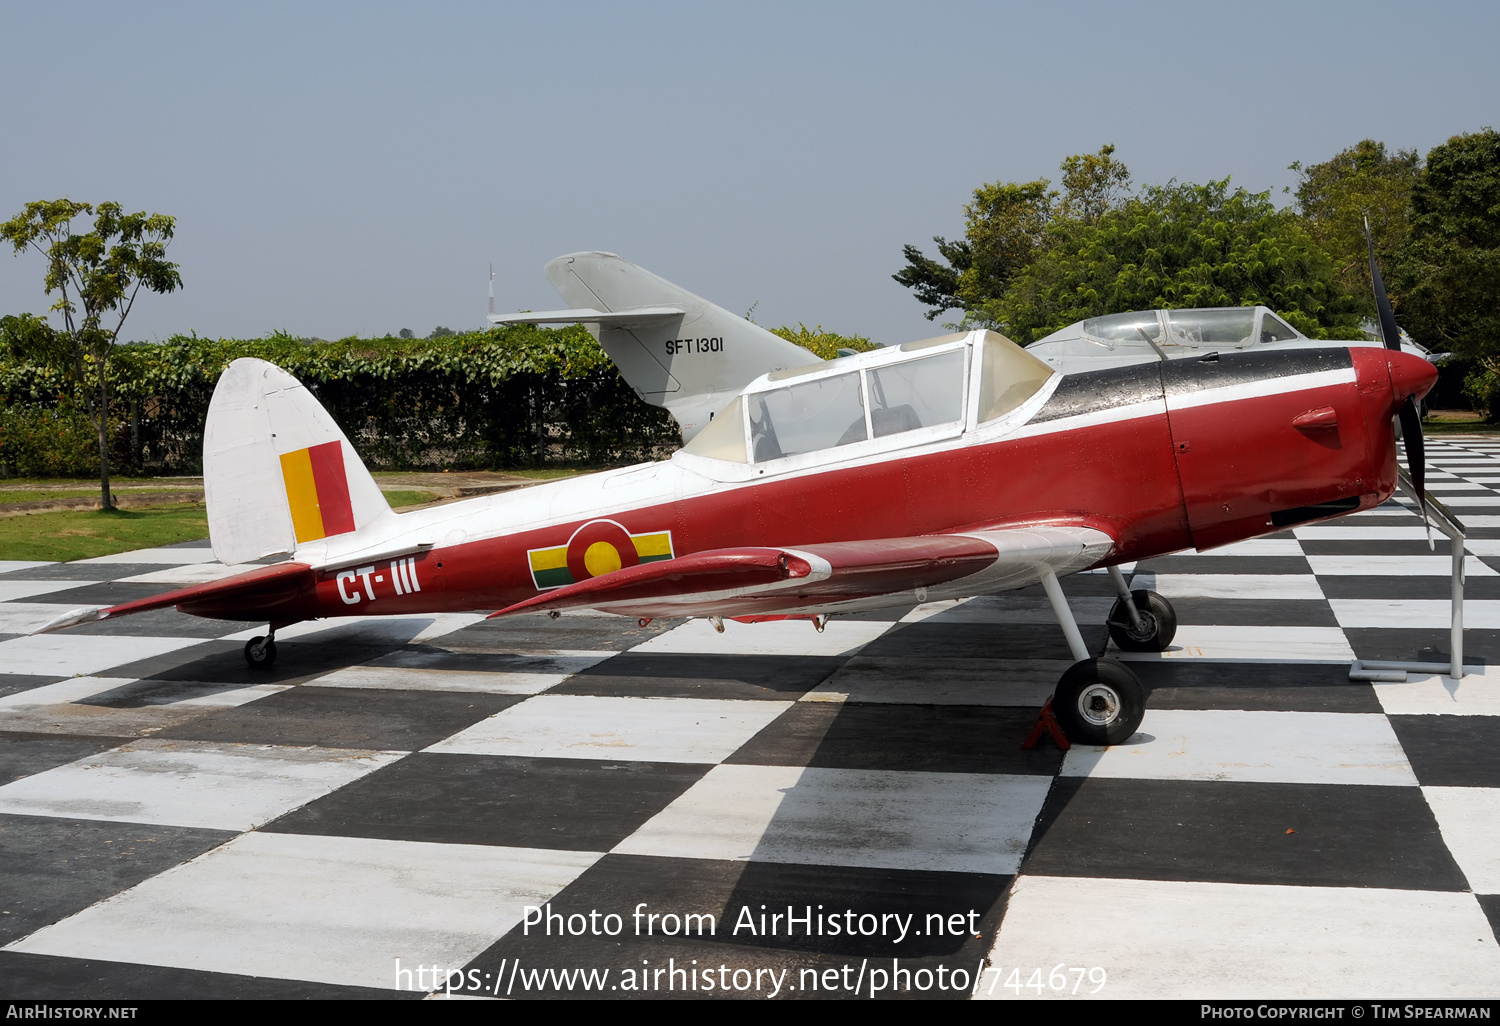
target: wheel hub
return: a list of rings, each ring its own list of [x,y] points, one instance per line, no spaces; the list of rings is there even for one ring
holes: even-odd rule
[[[1084,688],[1077,701],[1079,713],[1086,721],[1101,726],[1106,726],[1113,722],[1120,713],[1121,699],[1114,689],[1102,683],[1097,683]]]
[[[1137,613],[1140,621],[1140,630],[1136,629],[1132,626],[1127,628],[1127,633],[1134,641],[1145,642],[1155,638],[1158,629],[1155,615],[1149,611],[1138,609]]]

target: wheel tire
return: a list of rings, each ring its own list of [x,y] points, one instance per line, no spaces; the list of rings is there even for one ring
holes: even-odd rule
[[[1141,618],[1143,630],[1137,633],[1131,625],[1124,599],[1117,599],[1107,619],[1108,630],[1117,647],[1124,651],[1164,651],[1174,638],[1177,625],[1175,610],[1170,602],[1154,591],[1136,590],[1131,593],[1134,604]]]
[[[1064,673],[1055,691],[1052,702],[1053,713],[1066,736],[1073,743],[1091,745],[1110,745],[1123,743],[1136,732],[1144,716],[1145,696],[1141,683],[1129,669],[1113,659],[1081,660]]]
[[[266,668],[274,664],[276,657],[276,645],[274,641],[263,636],[257,636],[246,643],[244,650],[244,655],[247,662],[252,668]]]

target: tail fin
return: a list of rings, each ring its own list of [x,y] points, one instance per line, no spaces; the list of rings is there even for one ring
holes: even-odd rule
[[[274,365],[258,359],[237,359],[225,371],[214,390],[205,425],[203,461],[205,489],[211,542],[216,558],[226,564],[291,554],[301,546],[356,531],[391,511],[381,492],[337,424],[299,381]]]
[[[677,420],[687,441],[746,384],[768,371],[821,362],[816,355],[613,254],[586,251],[559,257],[546,264],[545,273],[572,310],[490,317],[493,323],[586,323],[628,383],[646,402],[667,408]]]

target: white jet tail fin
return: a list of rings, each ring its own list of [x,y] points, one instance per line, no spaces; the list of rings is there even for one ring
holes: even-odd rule
[[[667,408],[678,421],[685,441],[690,439],[748,383],[766,372],[821,362],[816,355],[613,254],[586,251],[559,257],[546,264],[545,274],[571,308],[567,310],[489,317],[492,323],[585,323],[630,385],[644,401]]]
[[[274,365],[257,359],[237,359],[224,371],[210,402],[204,437],[203,468],[211,544],[216,557],[226,565],[293,553],[303,546],[354,532],[390,512],[383,495],[336,422],[298,380]]]

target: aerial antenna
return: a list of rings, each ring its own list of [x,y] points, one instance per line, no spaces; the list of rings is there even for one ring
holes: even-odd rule
[[[489,286],[488,309],[489,314],[493,315],[495,313],[494,292],[494,273],[492,262],[489,266]]]

